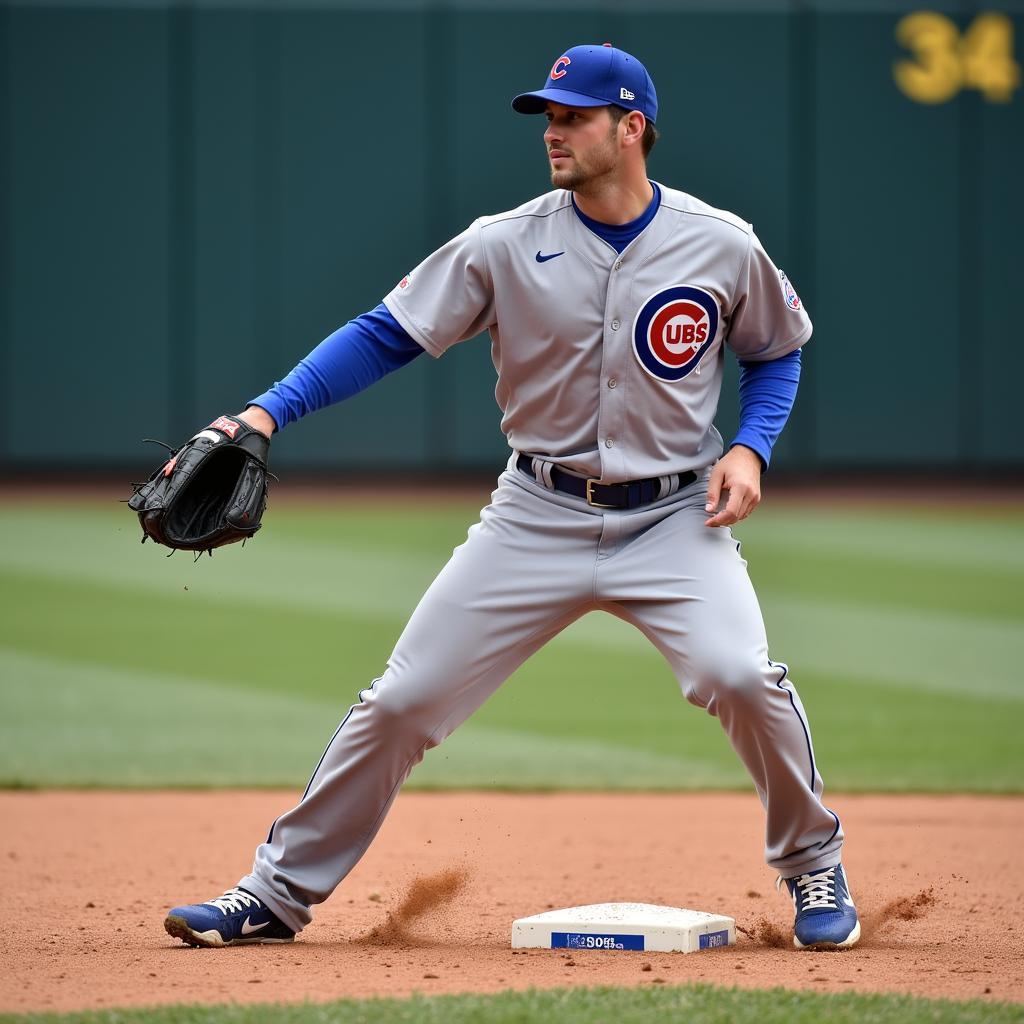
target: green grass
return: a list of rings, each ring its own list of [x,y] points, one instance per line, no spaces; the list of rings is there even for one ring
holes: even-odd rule
[[[984,1001],[956,1002],[887,995],[799,993],[780,989],[756,991],[692,985],[636,989],[606,988],[513,992],[482,996],[444,996],[333,1002],[321,1004],[183,1007],[62,1014],[0,1015],[0,1024],[164,1024],[246,1024],[273,1020],[279,1024],[521,1024],[557,1021],[561,1024],[663,1024],[667,1021],[684,1021],[690,1024],[879,1024],[1008,1024],[1024,1020],[1024,1007]]]
[[[265,530],[250,547],[225,549],[200,563],[138,543],[138,527],[121,506],[9,504],[0,508],[0,786],[301,785],[357,692],[380,673],[412,607],[476,516],[476,507],[458,503],[395,507],[325,503],[274,507]],[[963,511],[775,505],[768,503],[738,531],[765,612],[774,659],[787,662],[809,713],[821,770],[832,790],[1023,792],[1024,765],[1024,511],[986,509]],[[599,613],[582,619],[526,664],[484,708],[415,771],[412,786],[496,786],[510,788],[749,788],[749,782],[714,719],[685,703],[666,664],[637,631]],[[233,732],[247,736],[242,746],[224,741]]]

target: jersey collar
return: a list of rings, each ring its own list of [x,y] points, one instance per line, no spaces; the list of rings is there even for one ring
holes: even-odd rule
[[[661,202],[661,190],[657,183],[651,181],[653,192],[652,199],[642,214],[630,222],[620,225],[610,225],[596,220],[583,213],[575,202],[575,197],[571,196],[573,210],[583,225],[612,247],[620,254],[654,219]]]

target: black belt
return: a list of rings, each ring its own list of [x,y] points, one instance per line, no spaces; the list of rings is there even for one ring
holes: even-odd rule
[[[678,480],[677,485],[662,494],[664,478],[650,478],[614,484],[602,484],[593,479],[582,478],[565,472],[551,465],[550,470],[550,479],[555,490],[584,500],[591,506],[600,508],[631,509],[650,503],[691,484],[698,478],[695,472],[689,472],[668,476]],[[520,454],[515,464],[519,470],[536,480],[533,467],[534,459],[524,454]]]

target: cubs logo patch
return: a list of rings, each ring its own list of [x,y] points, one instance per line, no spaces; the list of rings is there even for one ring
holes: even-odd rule
[[[787,305],[792,310],[797,311],[801,309],[801,301],[798,295],[795,291],[784,271],[779,269],[780,282]]]
[[[645,370],[656,379],[668,382],[678,382],[697,367],[705,352],[715,339],[720,319],[718,302],[710,292],[696,286],[677,286],[654,293],[640,308],[633,327],[633,347],[638,360]]]

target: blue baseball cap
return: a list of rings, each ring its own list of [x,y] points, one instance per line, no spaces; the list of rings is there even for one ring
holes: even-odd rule
[[[653,81],[639,59],[606,43],[575,46],[555,60],[543,89],[518,95],[512,101],[513,110],[526,114],[544,113],[548,100],[568,106],[589,107],[613,104],[642,112],[651,124],[657,120],[658,103]]]

